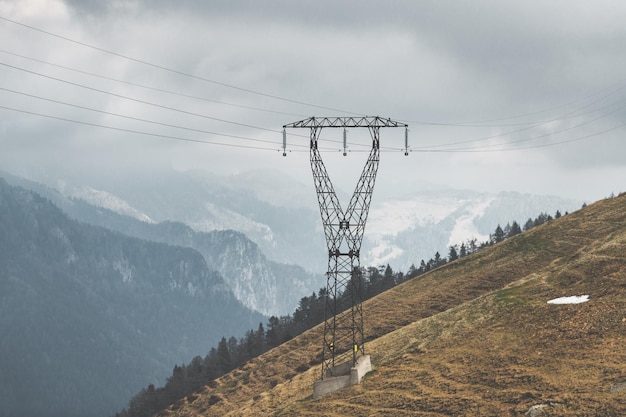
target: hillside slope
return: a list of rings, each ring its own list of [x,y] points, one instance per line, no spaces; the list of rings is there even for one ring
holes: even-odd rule
[[[375,369],[361,385],[340,391],[315,401],[311,398],[313,382],[321,375],[317,359],[322,330],[320,326],[261,356],[159,414],[163,417],[212,415],[231,416],[340,416],[349,415],[378,416],[523,415],[533,408],[535,415],[581,416],[626,414],[626,350],[623,339],[626,328],[626,195],[602,201],[400,285],[365,303],[367,349]],[[570,305],[546,304],[551,298],[589,294],[590,302]]]

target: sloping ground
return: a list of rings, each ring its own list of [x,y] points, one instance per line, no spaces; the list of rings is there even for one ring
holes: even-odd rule
[[[318,400],[312,400],[312,385],[321,372],[316,360],[322,331],[320,326],[265,354],[163,412],[160,416],[445,416],[460,415],[483,416],[523,415],[533,408],[535,415],[582,416],[626,416],[626,194],[616,198],[605,200],[405,283],[365,303],[367,339],[366,350],[371,355],[374,368],[361,385],[340,391]],[[591,299],[583,304],[559,305],[546,304],[551,298],[589,294]]]

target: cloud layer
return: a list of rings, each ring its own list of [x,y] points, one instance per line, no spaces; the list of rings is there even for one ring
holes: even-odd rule
[[[398,187],[399,180],[436,182],[439,186],[546,193],[592,199],[623,190],[626,117],[626,55],[622,50],[626,40],[626,5],[619,1],[479,2],[348,1],[340,2],[245,1],[213,2],[28,0],[0,2],[0,161],[0,168],[33,175],[84,176],[139,169],[202,168],[225,174],[261,167],[275,168],[308,179],[307,130],[289,132],[289,157],[280,157],[281,125],[314,115],[377,114],[410,123],[411,157],[402,157],[404,131],[383,131],[382,186]],[[367,133],[352,129],[349,134],[351,156],[341,158],[338,142],[325,141],[329,168],[342,186],[349,188],[358,172],[369,142]],[[322,138],[340,141],[341,131],[325,131]]]

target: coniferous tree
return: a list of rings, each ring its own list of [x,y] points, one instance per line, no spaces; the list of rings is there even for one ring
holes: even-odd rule
[[[468,250],[468,254],[474,253],[478,248],[477,245],[477,240],[478,239],[474,238],[470,240],[469,241]]]
[[[505,238],[508,237],[511,230],[511,224],[509,223],[507,223],[503,230]]]
[[[505,235],[503,230],[499,224],[498,225],[495,230],[493,235],[492,235],[490,240],[492,244],[502,242],[504,239]]]
[[[372,297],[380,292],[383,284],[382,281],[383,278],[379,272],[378,268],[371,267],[367,269],[368,281],[368,285],[366,291],[366,297]]]
[[[381,292],[391,288],[395,285],[393,273],[393,271],[389,264],[387,264],[383,277]]]
[[[530,218],[529,218],[524,225],[524,231],[527,231],[533,228],[534,227],[534,223],[532,219]]]
[[[217,364],[218,370],[222,372],[222,374],[230,370],[232,365],[232,359],[231,354],[228,343],[225,337],[223,337],[218,344],[217,349]]]
[[[455,246],[450,246],[449,250],[449,254],[448,259],[450,262],[455,260],[458,259],[459,256]]]
[[[522,233],[522,231],[519,225],[516,221],[514,221],[510,228],[510,229],[506,236],[508,238],[512,237],[521,233]]]
[[[468,252],[467,251],[467,246],[466,248],[465,243],[462,243],[460,247],[459,256],[459,257],[463,258],[463,257],[467,256]]]
[[[268,321],[268,329],[266,333],[266,341],[269,346],[277,346],[281,343],[282,339],[280,328],[280,322],[279,318],[275,316],[271,316]]]
[[[433,262],[433,267],[435,268],[444,264],[446,263],[444,262],[446,261],[442,260],[440,253],[437,251],[435,254],[435,256]]]

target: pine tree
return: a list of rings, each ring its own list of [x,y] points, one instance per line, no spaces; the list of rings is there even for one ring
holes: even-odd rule
[[[510,229],[506,237],[509,238],[519,234],[523,232],[522,231],[519,225],[516,221],[514,221],[510,228]]]
[[[225,337],[223,337],[218,344],[217,349],[217,366],[219,370],[223,373],[228,372],[231,368],[232,364],[232,360],[231,355],[229,348],[228,343]]]
[[[534,223],[532,219],[530,218],[528,218],[528,219],[524,225],[524,231],[527,231],[533,228],[534,227]]]
[[[450,246],[448,259],[450,262],[455,260],[458,259],[459,256],[455,246]]]
[[[499,223],[495,230],[493,235],[491,237],[491,243],[498,243],[503,241],[505,236],[504,232]]]
[[[395,285],[395,279],[394,281],[393,271],[389,264],[387,264],[383,277],[382,287],[382,291],[384,291],[391,288]]]
[[[442,259],[440,253],[437,251],[435,254],[433,265],[434,268],[438,267],[444,264],[445,264],[445,260]]]
[[[467,256],[468,252],[467,251],[467,246],[466,248],[465,243],[462,243],[460,248],[459,257],[463,258],[463,257]]]

